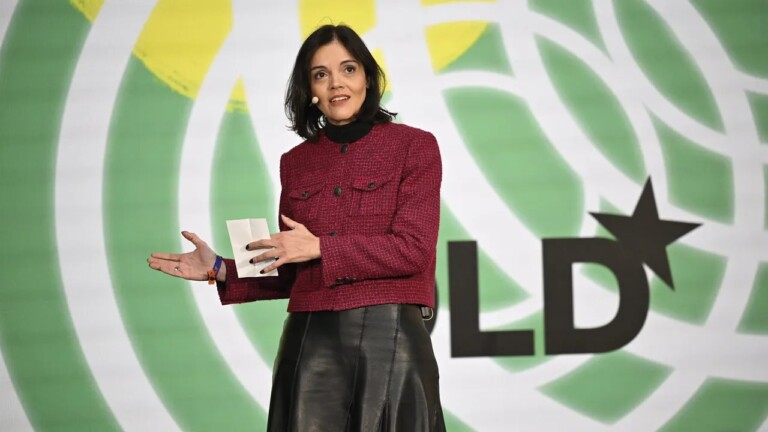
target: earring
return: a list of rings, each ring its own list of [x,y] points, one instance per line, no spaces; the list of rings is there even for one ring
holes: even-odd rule
[[[311,100],[311,105],[315,105],[319,102],[319,98],[317,96],[313,96]]]

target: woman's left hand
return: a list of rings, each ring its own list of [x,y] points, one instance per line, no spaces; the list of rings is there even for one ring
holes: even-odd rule
[[[293,220],[284,215],[281,215],[282,221],[289,229],[288,231],[283,231],[271,235],[269,239],[258,240],[250,243],[246,246],[246,250],[251,250],[269,248],[271,249],[255,257],[250,261],[253,263],[274,259],[273,263],[263,269],[262,272],[267,273],[279,267],[284,264],[304,262],[320,258],[320,243],[319,238],[313,235],[304,225]]]

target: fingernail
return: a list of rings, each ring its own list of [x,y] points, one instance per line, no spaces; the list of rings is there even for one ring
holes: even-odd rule
[[[260,274],[264,274],[265,273],[263,269],[261,271],[260,269]]]
[[[248,261],[252,264],[254,264],[254,260],[252,259],[251,259]]]
[[[246,251],[247,250],[249,250],[249,246],[247,243],[245,246]]]

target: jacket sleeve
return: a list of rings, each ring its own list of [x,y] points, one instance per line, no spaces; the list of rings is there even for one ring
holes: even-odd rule
[[[411,141],[400,181],[396,208],[392,219],[390,233],[372,236],[358,235],[320,236],[321,259],[324,285],[330,286],[367,279],[402,277],[423,272],[435,258],[440,212],[440,188],[442,176],[441,158],[435,137],[429,133],[420,133]]]
[[[286,264],[278,267],[278,276],[251,278],[239,278],[234,260],[230,259],[224,259],[222,264],[226,266],[227,277],[225,282],[217,282],[217,286],[220,300],[223,305],[249,302],[254,301],[288,298],[295,278],[296,264]],[[280,195],[278,220],[280,231],[288,230],[279,215],[285,211],[285,202],[286,198],[284,188]],[[284,186],[282,159],[281,161],[281,182]]]
[[[278,276],[258,278],[246,278],[240,279],[237,274],[236,266],[233,259],[224,259],[224,264],[227,270],[227,277],[225,282],[217,282],[218,292],[222,305],[242,303],[255,301],[288,298],[290,293],[290,285],[293,281],[295,268],[293,264],[287,264],[280,267],[278,271]]]

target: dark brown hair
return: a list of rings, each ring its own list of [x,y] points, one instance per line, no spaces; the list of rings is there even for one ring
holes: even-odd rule
[[[396,114],[388,111],[381,106],[381,98],[385,85],[385,74],[357,33],[346,25],[324,25],[315,30],[304,42],[298,52],[292,73],[288,82],[285,99],[285,111],[291,123],[290,128],[303,138],[313,140],[318,137],[318,132],[323,126],[322,112],[311,102],[310,75],[310,61],[319,48],[337,40],[362,66],[365,72],[368,86],[365,99],[357,115],[358,120],[374,123],[386,123],[391,121]]]

